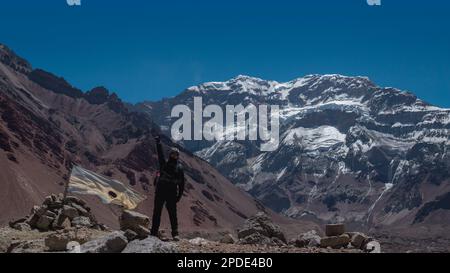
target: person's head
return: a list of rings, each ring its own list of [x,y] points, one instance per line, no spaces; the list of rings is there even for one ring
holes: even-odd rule
[[[177,161],[179,157],[179,150],[176,148],[172,148],[170,151],[169,155],[169,159],[172,160]]]

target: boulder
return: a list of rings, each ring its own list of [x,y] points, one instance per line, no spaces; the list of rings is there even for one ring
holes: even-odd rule
[[[35,214],[40,208],[40,206],[35,206],[37,205],[33,206],[33,209],[32,207],[30,215]]]
[[[137,234],[137,238],[142,239],[147,238],[150,234],[150,230],[146,227],[148,227],[150,223],[150,220],[148,216],[133,211],[125,210],[119,219],[120,227],[120,229],[124,231],[129,230],[133,231]]]
[[[36,225],[40,217],[37,213],[35,213],[30,216],[29,217],[26,223],[28,223],[32,228],[36,228]]]
[[[116,231],[109,234],[103,237],[93,240],[81,245],[80,250],[81,253],[119,253],[123,251],[127,245],[128,241],[123,232]]]
[[[82,216],[81,216],[73,219],[71,223],[73,227],[92,227],[92,224],[90,218]]]
[[[145,215],[133,211],[125,210],[122,214],[119,220],[121,229],[134,228],[140,226],[142,226],[147,227],[150,223],[150,218]]]
[[[12,227],[15,229],[19,231],[31,231],[32,229],[30,225],[24,222],[20,222],[22,223],[17,223]]]
[[[66,218],[59,226],[59,228],[63,229],[67,229],[71,227],[72,225],[69,219],[70,218]]]
[[[74,203],[70,206],[74,208],[78,211],[78,213],[79,215],[88,217],[89,215],[90,217],[90,214],[88,210],[82,206],[75,203]]]
[[[279,226],[275,225],[267,215],[263,213],[258,213],[258,214],[246,220],[244,224],[238,231],[238,236],[240,244],[270,244],[274,243],[278,245],[279,242],[286,243],[286,238]]]
[[[53,202],[49,204],[48,203],[48,208],[51,210],[55,211],[60,209],[64,206],[63,205],[62,201],[56,201],[54,202]]]
[[[67,244],[72,240],[69,238],[65,238],[67,237],[60,234],[52,234],[45,239],[45,244],[48,249],[48,251],[52,252],[59,251],[65,251],[67,247]]]
[[[36,224],[36,228],[40,230],[41,231],[47,231],[50,229],[51,225],[54,220],[55,219],[45,215],[43,215],[39,217],[39,219]]]
[[[43,202],[43,205],[48,205],[57,200],[53,200],[52,196],[48,196],[46,197],[45,198]]]
[[[364,234],[359,232],[355,232],[355,233],[348,234],[351,235],[351,245],[356,248],[361,249],[369,239],[369,237]]]
[[[56,251],[67,251],[67,246],[69,242],[76,242],[80,244],[83,244],[89,241],[91,238],[88,231],[84,229],[77,229],[79,230],[72,229],[74,230],[67,230],[61,231],[51,234],[45,238],[45,244],[49,251],[53,252]]]
[[[338,236],[334,236],[321,238],[320,245],[321,247],[326,248],[330,247],[336,249],[340,248],[345,247],[350,243],[351,239],[349,235],[345,234]]]
[[[80,253],[81,251],[81,246],[78,242],[74,241],[70,241],[72,242],[68,242],[67,245],[66,251],[69,253]]]
[[[232,244],[236,243],[236,240],[232,234],[228,233],[224,235],[220,238],[219,242],[225,244]]]
[[[345,232],[345,225],[343,224],[328,224],[327,226],[326,224],[325,230],[326,236],[330,237],[335,236],[339,236],[344,234]]]
[[[369,241],[364,247],[364,251],[368,253],[373,253],[377,254],[381,253],[381,244],[377,241]]]
[[[18,229],[14,227],[18,224],[25,223],[27,223],[27,218],[21,218],[19,219],[10,221],[9,223],[9,227],[14,229]]]
[[[128,229],[126,230],[125,230],[124,234],[128,241],[130,242],[138,238],[138,234],[135,232],[129,229]]]
[[[56,218],[53,223],[52,225],[52,229],[54,230],[67,229],[71,227],[71,224],[70,219],[61,212]]]
[[[151,236],[143,240],[137,240],[130,242],[122,252],[123,253],[177,253],[178,251],[176,245],[172,243],[164,242],[157,238],[152,236]]]
[[[7,253],[40,253],[44,252],[45,248],[44,244],[43,239],[36,239],[34,240],[25,240],[13,241],[9,246],[7,250]]]
[[[57,217],[57,214],[49,210],[48,209],[45,213],[45,215],[49,217],[54,219],[55,218]]]
[[[132,231],[136,232],[137,236],[137,238],[142,239],[147,238],[150,234],[151,233],[150,230],[143,226],[138,226],[132,229],[134,230]]]
[[[85,205],[86,207],[86,202],[83,200],[77,197],[73,196],[67,196],[64,201],[66,203],[72,203],[77,204],[84,207]]]
[[[73,207],[66,205],[63,206],[62,214],[65,216],[66,216],[72,220],[73,219],[79,216],[79,213],[77,209]]]
[[[321,238],[314,229],[311,231],[298,235],[298,237],[290,241],[290,245],[292,245],[299,248],[308,247],[319,247],[321,243]]]
[[[42,205],[44,206],[35,206],[33,207],[31,216],[28,217],[27,223],[33,228],[37,228],[37,224],[40,218],[40,217],[44,215],[48,208],[46,205]]]

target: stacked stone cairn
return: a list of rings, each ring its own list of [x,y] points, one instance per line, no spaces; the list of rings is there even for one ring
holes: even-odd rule
[[[46,197],[42,205],[40,206],[34,206],[31,211],[30,215],[20,219],[11,221],[9,224],[10,227],[17,230],[24,231],[38,230],[42,232],[55,231],[72,228],[86,228],[102,230],[107,230],[106,226],[99,224],[89,208],[84,201],[77,197],[73,196],[68,196],[64,199],[62,194],[58,195],[53,194]]]

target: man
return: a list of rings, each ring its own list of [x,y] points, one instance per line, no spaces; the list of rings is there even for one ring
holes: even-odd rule
[[[172,232],[172,236],[175,241],[179,240],[177,216],[177,203],[181,200],[184,191],[185,181],[184,173],[182,168],[178,162],[179,156],[179,150],[175,148],[172,148],[169,155],[169,158],[166,162],[164,155],[159,135],[155,139],[156,143],[160,168],[160,173],[159,178],[155,180],[155,195],[153,217],[151,233],[152,236],[158,236],[158,234],[160,223],[161,215],[164,204],[167,208],[170,220]]]

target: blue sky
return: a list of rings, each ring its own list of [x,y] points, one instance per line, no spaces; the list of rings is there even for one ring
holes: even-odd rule
[[[441,0],[415,1],[382,0],[382,7],[367,6],[366,0],[250,1],[226,0],[118,1],[82,0],[81,7],[69,7],[64,0],[31,1],[27,0],[2,0],[0,8],[0,42],[5,43],[36,66],[65,77],[72,84],[84,90],[103,85],[116,92],[126,101],[154,100],[178,94],[187,87],[208,81],[221,81],[243,74],[279,81],[286,81],[308,74],[327,74],[332,73],[367,76],[381,86],[392,86],[411,91],[429,102],[450,108],[450,6],[450,2]]]

